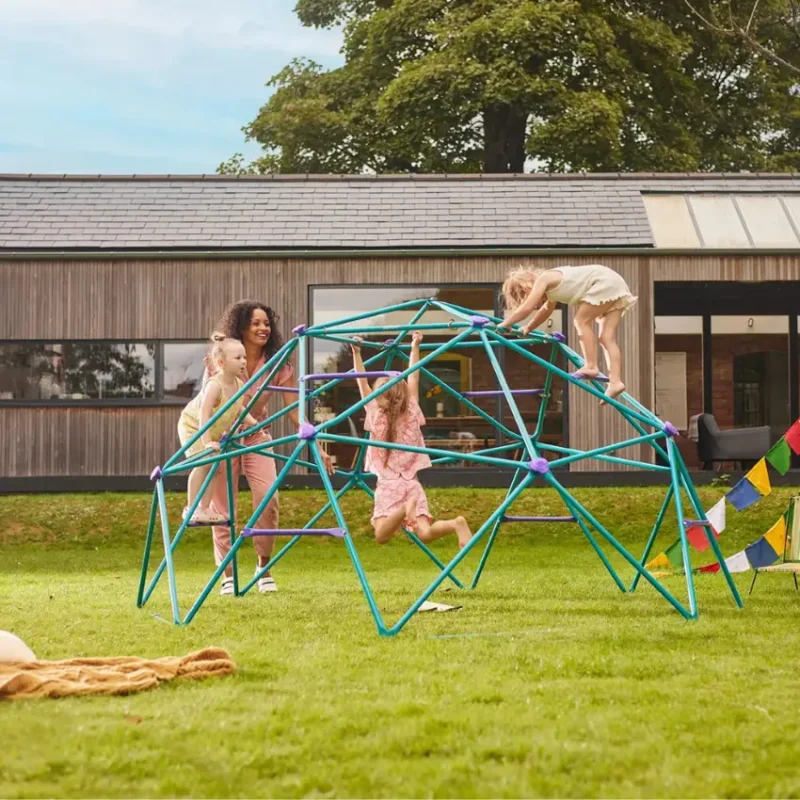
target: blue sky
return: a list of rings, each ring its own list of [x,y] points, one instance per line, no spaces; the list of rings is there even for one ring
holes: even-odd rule
[[[340,33],[302,28],[292,11],[295,0],[0,0],[0,172],[82,173],[210,173],[234,152],[257,155],[258,145],[245,145],[241,127],[252,119],[269,95],[264,83],[295,56],[308,56],[329,67],[339,63]]]

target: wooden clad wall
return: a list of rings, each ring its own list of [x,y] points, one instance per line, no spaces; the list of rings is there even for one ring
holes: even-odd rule
[[[309,321],[308,286],[317,285],[499,283],[519,257],[444,257],[187,259],[0,261],[0,286],[3,290],[4,314],[0,316],[0,339],[80,339],[205,338],[226,305],[239,299],[253,297],[279,310],[285,335],[297,324]],[[76,409],[0,408],[0,475],[145,474],[176,447],[177,408]],[[625,379],[631,393],[650,408],[653,400],[653,355],[652,282],[662,280],[796,280],[800,275],[799,257],[761,256],[662,256],[654,255],[607,255],[602,262],[621,272],[640,301],[624,319],[619,340],[625,359]],[[583,450],[633,435],[631,427],[610,409],[601,409],[596,399],[574,388],[570,393],[569,443]],[[550,267],[565,263],[563,256],[525,258],[533,266]],[[584,461],[574,469],[616,469],[612,465]],[[651,459],[646,447],[626,451],[632,458]],[[593,263],[597,255],[569,259],[571,263]]]

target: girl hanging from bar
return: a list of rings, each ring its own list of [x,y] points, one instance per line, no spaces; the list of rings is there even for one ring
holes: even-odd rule
[[[424,490],[417,478],[418,471],[432,466],[429,457],[424,454],[372,446],[367,451],[366,467],[377,476],[374,510],[371,521],[377,543],[386,544],[403,526],[412,531],[426,544],[449,534],[455,534],[461,548],[471,539],[471,531],[463,515],[447,520],[432,521]],[[365,429],[369,431],[371,440],[424,448],[424,441],[421,429],[425,419],[419,406],[419,370],[410,374],[408,379],[397,382],[365,406],[366,416]],[[360,378],[356,381],[363,400],[386,383],[390,378],[382,377],[376,380],[371,389],[366,378]],[[412,339],[409,367],[413,367],[420,359],[421,332],[414,332]],[[355,372],[365,372],[359,345],[352,345]]]

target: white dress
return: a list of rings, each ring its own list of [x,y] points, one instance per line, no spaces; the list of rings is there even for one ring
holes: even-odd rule
[[[553,271],[561,272],[563,279],[559,285],[546,294],[549,301],[572,305],[584,302],[597,306],[616,301],[607,311],[621,310],[623,315],[635,304],[638,298],[632,295],[626,282],[620,275],[610,268],[600,265],[588,265],[584,266],[569,266],[554,268]]]

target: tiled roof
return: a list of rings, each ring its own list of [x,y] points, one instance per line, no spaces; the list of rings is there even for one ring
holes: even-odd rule
[[[642,192],[715,192],[800,193],[800,175],[534,175],[516,176],[284,176],[246,177],[218,176],[88,176],[0,175],[0,252],[25,250],[240,249],[539,247],[647,247],[655,244],[642,198]]]

